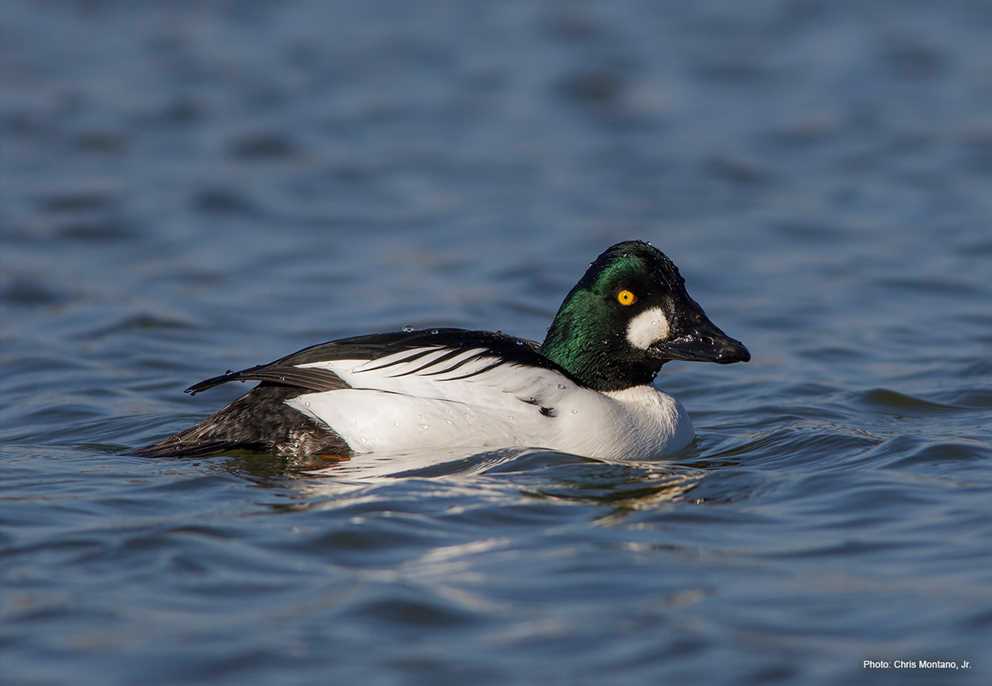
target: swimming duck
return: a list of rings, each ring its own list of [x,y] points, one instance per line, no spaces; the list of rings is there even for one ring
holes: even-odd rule
[[[750,360],[748,349],[715,326],[688,293],[677,266],[659,250],[644,241],[627,241],[612,246],[598,257],[564,299],[542,344],[497,332],[442,328],[367,335],[320,343],[265,364],[207,379],[186,389],[192,395],[231,381],[260,381],[256,387],[204,421],[138,451],[147,456],[191,456],[243,450],[271,452],[292,457],[346,457],[362,453],[454,448],[489,449],[512,447],[540,447],[597,458],[647,458],[663,456],[686,448],[695,432],[681,403],[650,385],[663,364],[672,360],[708,361],[725,364]]]

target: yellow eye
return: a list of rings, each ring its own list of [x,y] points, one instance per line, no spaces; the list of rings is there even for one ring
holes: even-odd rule
[[[624,306],[630,306],[637,302],[637,296],[630,290],[625,289],[618,292],[616,298],[619,303]]]

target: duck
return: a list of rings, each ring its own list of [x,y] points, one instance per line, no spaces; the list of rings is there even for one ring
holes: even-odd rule
[[[726,364],[750,361],[749,349],[714,325],[688,291],[677,267],[660,249],[640,240],[616,243],[599,255],[565,296],[542,343],[494,331],[453,328],[411,329],[339,339],[313,345],[271,362],[209,378],[185,389],[191,395],[231,382],[259,382],[253,389],[203,421],[137,451],[139,455],[155,457],[204,456],[243,451],[272,453],[283,457],[350,459],[356,455],[459,448],[482,451],[534,447],[600,459],[651,459],[672,455],[688,447],[695,437],[691,419],[680,402],[652,385],[663,364],[677,360]]]

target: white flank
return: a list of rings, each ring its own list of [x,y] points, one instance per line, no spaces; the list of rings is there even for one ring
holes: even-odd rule
[[[462,351],[443,362],[439,359],[454,349],[429,348],[421,358],[401,363],[418,349],[375,360],[339,360],[301,365],[331,369],[352,388],[299,395],[286,404],[333,429],[358,453],[427,449],[541,447],[598,458],[629,459],[659,457],[685,448],[693,438],[693,428],[681,404],[649,385],[603,394],[577,385],[556,371],[507,363],[491,366],[500,360],[480,348]],[[457,370],[443,371],[461,362]]]
[[[645,310],[630,320],[627,329],[627,339],[635,348],[646,349],[655,342],[666,339],[669,334],[669,323],[663,311],[657,307]]]

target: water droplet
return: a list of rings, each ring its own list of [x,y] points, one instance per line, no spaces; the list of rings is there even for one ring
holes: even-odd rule
[[[311,406],[311,405],[310,401],[305,401],[305,407],[310,408]]]
[[[432,335],[435,335],[439,333],[439,330],[437,329],[432,329],[431,332]]]
[[[569,412],[573,415],[577,415],[578,414],[578,410],[577,409],[573,409]]]
[[[523,340],[519,339],[515,339],[515,344],[519,346],[521,346],[524,344]]]
[[[558,390],[565,390],[566,388],[565,384],[559,383],[557,385]]]
[[[427,424],[420,424],[419,427],[421,431],[426,431],[429,429],[429,425]]]
[[[408,326],[402,326],[402,332],[406,333],[410,333],[414,331],[414,327],[406,325]]]

